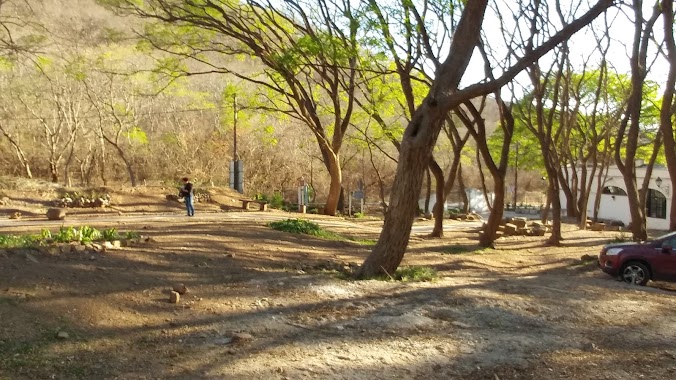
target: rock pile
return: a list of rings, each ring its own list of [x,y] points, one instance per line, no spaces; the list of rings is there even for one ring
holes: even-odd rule
[[[68,195],[68,194],[62,198],[55,201],[54,204],[56,207],[67,208],[101,208],[110,206],[111,202],[111,196],[108,194],[93,196],[86,197],[82,195]]]
[[[522,217],[516,217],[512,218],[509,218],[503,221],[498,228],[498,232],[497,233],[498,237],[507,236],[543,236],[552,230],[551,221],[546,224],[539,221],[530,221],[526,218]]]

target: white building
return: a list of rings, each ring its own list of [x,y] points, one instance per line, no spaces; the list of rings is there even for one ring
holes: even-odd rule
[[[469,210],[478,214],[487,214],[489,210],[485,197],[482,191],[478,189],[467,188],[465,191],[467,195],[469,203]],[[436,202],[436,195],[433,191],[430,195],[429,211],[432,211]],[[451,203],[447,200],[444,206],[445,211],[449,209],[449,207],[454,208],[461,208],[462,204]],[[419,207],[422,211],[424,208],[425,199],[421,198],[419,201]],[[494,194],[490,192],[489,197],[494,200]]]
[[[669,221],[672,198],[671,181],[666,167],[655,166],[652,171],[646,203],[646,220],[648,229],[669,230]],[[626,188],[622,175],[616,166],[611,166],[603,183],[598,218],[604,220],[618,220],[627,225],[631,222],[631,217]],[[597,176],[595,176],[587,207],[587,214],[589,218],[593,218],[594,212],[594,205],[597,194]],[[637,186],[641,186],[645,177],[647,167],[641,162],[636,162]],[[566,210],[566,196],[561,192],[562,209]]]

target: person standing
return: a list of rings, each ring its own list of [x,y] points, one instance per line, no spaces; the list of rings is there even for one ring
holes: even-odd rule
[[[194,197],[193,184],[190,182],[188,176],[183,178],[184,185],[181,190],[181,194],[184,198],[186,206],[188,216],[194,216]]]

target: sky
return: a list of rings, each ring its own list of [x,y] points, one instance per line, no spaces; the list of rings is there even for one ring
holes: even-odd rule
[[[610,26],[611,46],[608,53],[608,60],[618,73],[630,73],[630,63],[631,47],[634,29],[631,10],[625,6],[621,8],[614,8],[608,11],[606,17]],[[600,54],[594,54],[596,47],[596,38],[590,28],[585,28],[577,33],[570,41],[570,58],[574,66],[579,69],[587,58],[592,54],[590,64],[597,66],[600,61]],[[652,65],[648,73],[648,79],[656,81],[660,86],[660,92],[669,69],[667,60],[662,56],[658,56],[657,49],[653,44],[649,50],[649,56],[659,57]],[[467,85],[481,81],[484,77],[482,58],[475,52],[461,85]],[[499,23],[494,13],[488,12],[483,24],[484,33],[488,36],[497,36],[490,39],[490,44],[498,44],[502,33],[499,28]],[[655,40],[662,41],[664,33],[663,21],[661,17],[654,26]],[[652,2],[646,1],[647,5],[644,6],[644,18],[649,17],[652,12],[651,6]],[[600,30],[604,29],[603,15],[594,22],[594,27]],[[516,78],[519,83],[528,83],[527,76],[523,73]],[[588,9],[588,4],[580,10],[581,14]],[[552,61],[545,56],[541,62]],[[501,71],[496,70],[495,75],[499,75]],[[549,15],[555,18],[555,13]],[[503,0],[496,0],[497,4]],[[514,92],[520,92],[517,88]]]

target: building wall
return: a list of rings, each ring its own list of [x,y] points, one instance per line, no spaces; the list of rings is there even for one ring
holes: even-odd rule
[[[667,216],[665,219],[648,217],[646,220],[648,229],[663,230],[668,230],[672,198],[671,193],[671,185],[668,173],[666,168],[658,167],[653,169],[649,188],[661,192],[666,198],[666,206]],[[631,222],[631,218],[628,197],[620,195],[601,194],[601,200],[599,210],[599,219],[610,220],[618,220],[627,225]],[[602,187],[613,186],[623,189],[626,193],[626,187],[621,174],[617,168],[611,167]],[[588,202],[587,209],[588,217],[593,218],[594,212],[593,208],[596,197],[596,178],[592,186],[592,191]],[[645,167],[637,167],[637,181],[640,187],[645,176]],[[565,211],[566,203],[566,198],[562,191],[561,196],[562,207]],[[662,179],[661,187],[658,187],[655,181],[658,177]]]

